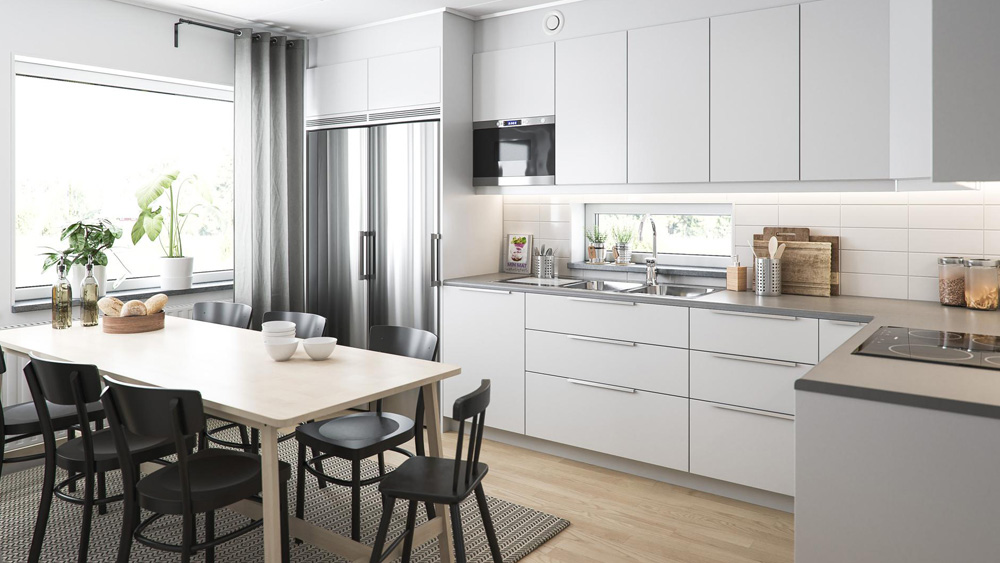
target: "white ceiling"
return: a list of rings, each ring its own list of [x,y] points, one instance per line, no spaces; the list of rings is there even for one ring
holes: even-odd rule
[[[549,4],[564,3],[568,1],[538,0],[114,0],[121,2],[169,12],[197,19],[234,25],[252,23],[301,35],[312,36],[444,8],[457,10],[473,18],[477,18],[508,11]]]

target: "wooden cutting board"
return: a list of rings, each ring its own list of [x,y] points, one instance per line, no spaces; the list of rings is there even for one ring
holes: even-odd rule
[[[769,240],[773,235],[781,241],[786,241],[788,240],[806,242],[810,240],[809,228],[793,227],[763,227],[762,240]]]
[[[754,234],[753,241],[759,240],[768,241],[771,236],[775,236],[779,242],[797,241],[830,242],[832,246],[831,255],[831,295],[836,296],[841,295],[840,286],[840,236],[828,236],[810,235],[810,228],[796,227],[783,227],[769,226],[763,228],[763,234]]]
[[[840,236],[819,236],[813,235],[808,239],[813,242],[830,242],[832,251],[831,260],[831,296],[837,296],[841,295],[840,284],[840,274],[841,270],[840,259]]]
[[[782,277],[782,293],[787,294],[830,297],[831,293],[832,244],[828,242],[813,242],[785,241],[786,247],[781,259]],[[758,256],[768,256],[767,240],[754,240],[754,250]]]

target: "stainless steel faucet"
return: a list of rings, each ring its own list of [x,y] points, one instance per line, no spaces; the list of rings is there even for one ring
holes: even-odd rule
[[[653,237],[653,244],[652,257],[645,258],[646,270],[646,284],[651,286],[657,284],[656,273],[656,269],[658,252],[657,241],[657,232],[656,225],[649,213],[646,213],[641,219],[639,225],[639,232],[638,239],[641,243],[643,239],[643,227],[646,221],[648,220],[652,229]]]

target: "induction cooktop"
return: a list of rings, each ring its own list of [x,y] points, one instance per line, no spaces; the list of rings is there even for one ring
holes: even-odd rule
[[[856,349],[853,354],[949,365],[1000,370],[1000,336],[889,326],[883,326]]]

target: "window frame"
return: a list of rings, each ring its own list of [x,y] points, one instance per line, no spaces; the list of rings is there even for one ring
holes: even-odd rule
[[[592,230],[597,221],[595,217],[599,214],[632,214],[643,215],[647,213],[654,215],[725,215],[732,218],[734,205],[727,203],[695,204],[679,203],[626,203],[620,204],[588,203],[584,205],[585,227],[587,231]],[[735,252],[735,225],[732,223],[729,255],[725,256],[681,254],[662,252],[665,247],[661,238],[657,254],[657,263],[661,266],[681,266],[723,268],[731,264],[732,256]],[[642,264],[652,253],[632,250],[632,263]]]
[[[11,71],[12,97],[11,124],[12,135],[16,128],[16,115],[15,82],[19,76],[74,82],[92,85],[223,101],[234,102],[234,90],[233,86],[206,83],[79,65],[29,57],[15,56]],[[14,302],[45,298],[51,295],[50,285],[17,287],[15,270],[17,253],[16,234],[13,229],[17,219],[16,184],[16,144],[11,142],[10,195],[10,223],[11,227],[10,252],[10,279]],[[158,276],[129,277],[114,291],[154,289],[159,287]],[[234,280],[234,269],[197,272],[193,274],[193,284]]]

